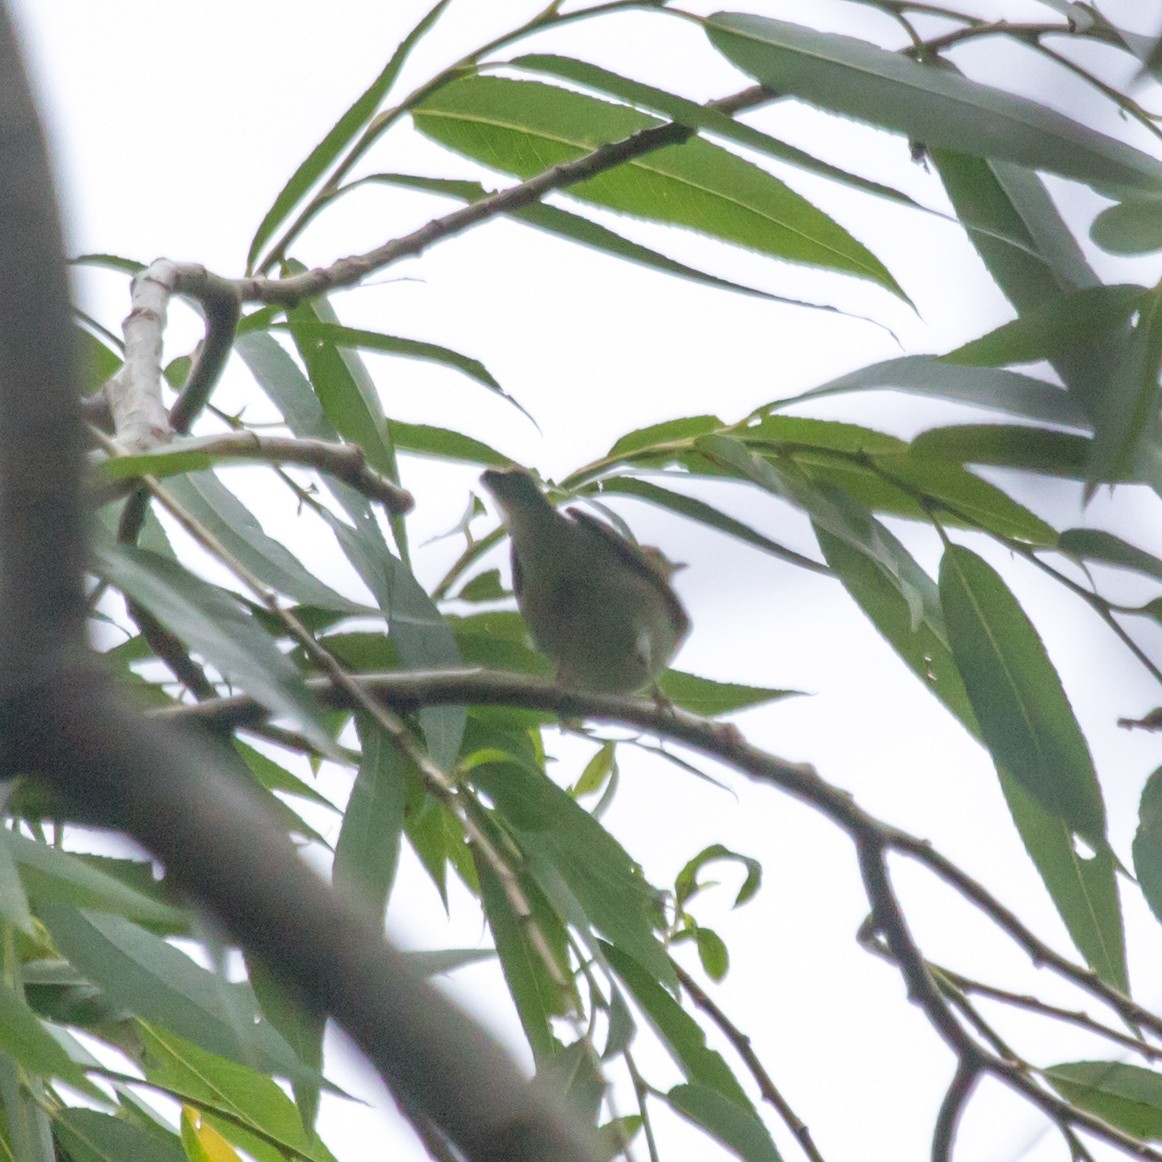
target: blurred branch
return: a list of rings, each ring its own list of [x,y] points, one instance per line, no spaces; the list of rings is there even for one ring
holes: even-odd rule
[[[56,210],[43,142],[7,11],[0,7],[0,150],[0,388],[0,627],[0,774],[38,773],[75,803],[87,818],[128,832],[163,862],[174,884],[212,912],[243,949],[262,960],[309,1011],[333,1016],[369,1057],[413,1119],[428,1119],[473,1162],[538,1158],[595,1162],[589,1131],[568,1125],[560,1112],[530,1087],[493,1037],[426,982],[394,947],[382,941],[296,854],[288,838],[259,803],[219,770],[216,755],[202,738],[179,735],[126,710],[111,692],[107,676],[85,660],[83,454],[77,368]]]

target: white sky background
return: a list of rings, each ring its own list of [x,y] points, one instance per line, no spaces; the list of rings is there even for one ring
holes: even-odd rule
[[[544,434],[472,383],[423,364],[367,357],[391,416],[465,430],[552,477],[600,456],[617,436],[644,423],[710,411],[728,419],[901,351],[884,329],[845,317],[783,306],[647,272],[505,222],[491,222],[334,299],[344,323],[441,343],[480,359],[536,418]],[[51,133],[72,251],[197,261],[224,275],[240,274],[252,232],[287,177],[376,73],[429,2],[313,4],[263,0],[162,4],[145,0],[14,0]],[[729,794],[622,747],[623,787],[606,821],[661,887],[699,850],[716,840],[763,861],[766,881],[757,900],[731,913],[734,881],[694,905],[699,918],[728,940],[733,970],[715,995],[744,1031],[829,1160],[922,1158],[954,1062],[918,1011],[907,1004],[898,973],[856,948],[853,934],[867,911],[850,843],[806,808],[728,775]],[[696,627],[678,662],[698,674],[813,692],[737,719],[750,740],[788,758],[807,761],[881,817],[930,838],[1064,951],[1070,946],[1010,822],[988,759],[906,670],[834,582],[801,572],[729,540],[627,501],[619,504],[639,535],[690,566],[676,580]],[[882,259],[916,302],[919,316],[871,285],[783,265],[677,231],[606,217],[619,230],[698,267],[788,296],[835,303],[894,328],[907,352],[945,351],[1012,316],[956,227],[780,169],[779,175],[834,214]],[[1159,761],[1156,738],[1116,730],[1116,716],[1142,714],[1162,698],[1087,608],[1016,562],[974,540],[1004,571],[1047,641],[1099,763],[1115,848],[1127,863],[1141,784]],[[698,99],[724,95],[746,84],[683,22],[642,13],[571,28],[520,47],[575,55]],[[1019,957],[953,897],[902,866],[896,874],[916,934],[931,958],[1021,990],[1038,983]],[[752,115],[753,123],[941,208],[939,181],[910,162],[904,140],[786,104]],[[310,265],[361,251],[453,207],[381,188],[349,199],[319,221],[294,252]],[[1066,1158],[1055,1134],[1034,1145],[1043,1124],[1027,1107],[986,1084],[962,1122],[958,1159]],[[956,58],[976,76],[998,79],[1152,148],[1067,77],[987,40]],[[403,81],[409,86],[539,8],[538,3],[460,1],[416,53]],[[393,932],[416,947],[464,946],[482,938],[479,915],[461,899],[445,930],[436,893],[406,861],[389,916]],[[1081,512],[1077,490],[1027,479],[1017,495],[1052,521],[1107,523],[1123,535],[1157,527],[1158,500],[1124,489]],[[983,414],[898,395],[821,401],[804,414],[851,419],[902,435]],[[413,544],[451,528],[464,512],[473,472],[409,460],[404,482],[417,495]],[[381,1155],[390,1140],[396,1159],[424,1158],[393,1114],[342,1106],[326,1114],[323,1134],[345,1161]],[[505,183],[402,129],[378,147],[370,167]],[[1143,1003],[1162,1005],[1162,934],[1127,890],[1133,981]],[[769,497],[723,489],[724,505],[784,542],[813,553],[806,521]],[[488,964],[459,974],[451,988],[499,1030],[517,1026]],[[817,2],[808,18],[834,26],[899,43],[894,23],[854,5]],[[123,279],[101,273],[84,279],[85,305],[115,330],[129,305]],[[1020,1044],[1044,1064],[1103,1051],[1054,1029]],[[707,1145],[656,1112],[665,1162],[709,1157]],[[1124,0],[1101,7],[1145,34],[1159,29],[1162,3]],[[1119,262],[1087,249],[1106,281],[1158,279],[1157,261]],[[191,311],[174,306],[166,357],[186,353],[200,334]],[[1057,181],[1052,189],[1079,222],[1101,204],[1089,191]],[[977,3],[980,16],[1051,20],[1048,5]],[[939,555],[935,537],[899,522],[892,525],[931,568]],[[421,575],[433,580],[460,547],[453,539],[420,555]],[[801,5],[756,0],[738,6],[793,20]],[[588,751],[562,742],[562,778],[574,779]],[[240,400],[251,390],[244,372],[231,368],[220,399]],[[665,1059],[646,1066],[663,1089],[678,1078]],[[294,547],[303,530],[286,519],[268,527]],[[347,576],[337,550],[318,566],[338,579]],[[801,1156],[771,1116],[785,1158]],[[333,547],[320,537],[311,562]]]

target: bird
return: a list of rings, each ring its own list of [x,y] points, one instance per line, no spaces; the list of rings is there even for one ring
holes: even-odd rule
[[[520,610],[536,646],[555,662],[557,680],[563,685],[592,692],[629,695],[655,683],[689,632],[690,621],[668,578],[682,566],[669,562],[659,550],[634,544],[604,522],[574,507],[560,513],[546,498],[533,476],[521,467],[488,470],[479,478],[501,508],[511,541],[513,587]]]

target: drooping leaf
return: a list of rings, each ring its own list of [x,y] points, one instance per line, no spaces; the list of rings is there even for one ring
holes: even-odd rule
[[[1151,1141],[1162,1139],[1162,1075],[1143,1067],[1109,1061],[1080,1061],[1052,1066],[1044,1071],[1048,1081],[1067,1100],[1136,1138]]]
[[[902,290],[879,260],[839,225],[771,175],[739,157],[696,137],[679,146],[660,149],[569,187],[569,195],[625,213],[682,226],[780,258],[870,279],[903,298]],[[441,88],[411,112],[418,129],[453,149],[523,179],[581,156],[604,142],[616,142],[662,122],[641,112],[553,86],[480,76],[461,79]]]
[[[717,1141],[745,1162],[783,1162],[767,1127],[754,1112],[740,1108],[716,1091],[701,1085],[686,1083],[674,1087],[663,1097],[671,1107],[686,1118],[705,1130]]]
[[[1064,390],[1042,380],[1004,369],[963,365],[940,357],[917,355],[883,361],[846,374],[799,395],[768,405],[773,410],[811,399],[859,391],[896,390],[1000,411],[1036,421],[1083,428],[1089,426],[1085,414]]]
[[[899,541],[882,525],[875,543],[880,547],[878,555],[869,554],[852,543],[816,526],[816,533],[827,560],[852,597],[914,674],[976,738],[981,731],[949,648],[937,587]],[[1099,850],[1092,858],[1082,858],[1067,826],[1023,791],[1015,779],[998,766],[1000,784],[1020,836],[1076,946],[1102,979],[1118,988],[1126,988],[1125,942],[1117,889],[1115,860],[1108,849]]]
[[[66,1106],[58,1111],[53,1117],[53,1133],[73,1162],[188,1162],[176,1135],[163,1136],[160,1132],[151,1132],[124,1119],[94,1110]]]
[[[1033,625],[999,575],[981,557],[959,546],[947,547],[940,569],[940,595],[951,648],[985,741],[995,760],[1047,811],[1058,817],[1097,851],[1105,847],[1105,810],[1089,750],[1056,672]]]
[[[107,543],[95,547],[99,573],[149,611],[170,630],[272,712],[292,716],[314,744],[327,753],[334,749],[317,702],[306,686],[300,674],[252,616],[231,593],[198,578],[180,566],[153,553],[131,546]]]
[[[381,929],[398,861],[407,787],[404,765],[410,765],[398,746],[369,718],[361,715],[356,718],[360,736],[362,756],[358,773],[350,795],[336,847],[333,875],[335,886],[357,905],[370,923]]]
[[[253,994],[247,984],[225,982],[165,941],[121,917],[59,905],[42,905],[39,912],[59,950],[82,972],[101,987],[112,1000],[149,1021],[183,1035],[206,1050],[272,1074],[310,1079],[313,1073],[300,1062],[279,1035],[260,1016]]]
[[[915,452],[926,457],[943,458],[966,464],[997,466],[1079,480],[1084,479],[1091,441],[1082,436],[1031,426],[983,424],[979,425],[957,425],[927,430],[917,436],[912,445]]]
[[[718,13],[705,21],[711,43],[738,67],[773,89],[841,114],[901,132],[931,148],[949,149],[1076,178],[1101,190],[1121,186],[1154,193],[1162,190],[1162,164],[1150,155],[1074,121],[1037,102],[970,80],[947,68],[918,61],[863,40],[745,13]]]
[[[261,222],[250,245],[247,257],[247,273],[253,272],[262,248],[343,150],[368,123],[386,96],[414,47],[430,29],[451,0],[439,0],[401,41],[381,72],[349,107],[323,139],[300,165],[282,189]]]
[[[701,1027],[654,977],[618,948],[603,944],[602,950],[609,963],[643,1012],[673,1058],[688,1079],[716,1092],[738,1109],[752,1111],[753,1107],[745,1092],[722,1056],[707,1046],[705,1033]]]
[[[143,1028],[146,1076],[154,1083],[181,1094],[186,1102],[196,1108],[209,1107],[202,1113],[208,1123],[233,1144],[263,1162],[277,1162],[296,1155],[318,1162],[335,1162],[332,1154],[313,1132],[305,1131],[294,1104],[272,1078],[234,1061],[222,1058],[166,1029],[148,1025]],[[230,1120],[215,1117],[209,1110],[221,1108],[235,1116]]]
[[[700,891],[709,885],[698,881],[698,873],[709,864],[716,862],[738,863],[746,870],[745,879],[736,896],[733,907],[738,907],[752,898],[757,892],[761,884],[762,872],[761,864],[756,860],[733,851],[721,844],[716,843],[705,848],[686,864],[675,879],[675,899],[677,907],[682,908]]]

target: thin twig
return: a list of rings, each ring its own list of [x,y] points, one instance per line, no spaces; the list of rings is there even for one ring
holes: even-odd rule
[[[696,1006],[704,1011],[723,1033],[742,1059],[755,1080],[764,1099],[773,1105],[788,1128],[798,1141],[806,1157],[813,1162],[825,1162],[815,1144],[808,1126],[795,1112],[780,1092],[755,1052],[748,1036],[735,1026],[689,973],[675,962],[674,967],[680,983],[690,996]]]

